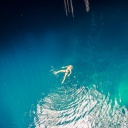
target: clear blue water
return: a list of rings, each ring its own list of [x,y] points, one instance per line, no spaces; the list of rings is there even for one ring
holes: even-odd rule
[[[77,23],[73,18],[71,27],[70,25],[65,28],[59,29],[48,30],[44,33],[40,33],[26,32],[23,36],[11,38],[9,41],[11,45],[5,50],[1,50],[0,61],[0,98],[1,96],[0,110],[1,114],[0,119],[0,128],[32,128],[37,127],[57,128],[76,127],[80,128],[84,127],[93,128],[97,128],[105,126],[112,128],[123,128],[128,127],[128,110],[127,112],[128,104],[128,61],[127,40],[128,27],[126,15],[122,12],[116,17],[110,20],[113,16],[112,12],[110,16],[108,15],[90,13],[91,16],[83,17],[89,19],[85,24],[84,20],[79,20]],[[66,79],[65,84],[61,85],[63,74],[60,74],[57,78],[50,70],[53,68],[58,71],[61,67],[70,64],[74,66],[72,75]],[[122,18],[123,13],[124,19],[120,21],[116,20]]]

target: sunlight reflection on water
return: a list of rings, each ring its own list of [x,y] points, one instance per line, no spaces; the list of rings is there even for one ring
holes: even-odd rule
[[[121,107],[118,104],[116,99],[115,98],[114,105],[112,105],[112,101],[109,97],[109,94],[107,97],[103,94],[97,91],[96,87],[90,89],[86,88],[83,86],[77,89],[75,85],[74,87],[63,87],[59,88],[55,91],[49,94],[37,104],[37,110],[35,113],[34,123],[36,128],[102,128],[100,127],[109,128],[127,128],[128,126],[128,112],[125,106]]]

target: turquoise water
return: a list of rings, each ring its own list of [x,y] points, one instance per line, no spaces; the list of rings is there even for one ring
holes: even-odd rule
[[[128,104],[127,93],[127,64],[127,55],[123,49],[124,54],[120,54],[121,49],[115,48],[110,51],[107,49],[98,49],[98,47],[93,48],[92,46],[86,45],[78,42],[81,40],[79,37],[73,39],[75,45],[69,44],[69,50],[66,54],[56,50],[62,47],[55,44],[48,44],[44,47],[40,45],[41,47],[30,44],[23,46],[12,47],[12,50],[3,54],[1,58],[1,87],[0,91],[1,99],[1,108],[5,111],[2,111],[2,115],[6,115],[1,118],[2,122],[1,127],[5,126],[7,120],[8,122],[7,126],[11,128],[32,127],[48,127],[52,128],[61,127],[76,127],[80,128],[85,126],[90,128],[93,127],[97,127],[98,128],[104,126],[119,127],[123,128],[127,127],[128,114],[127,109]],[[61,67],[68,64],[72,64],[74,66],[72,75],[66,79],[65,84],[61,84],[63,74],[56,76],[51,71],[52,69],[56,70],[61,69]],[[51,34],[47,37],[51,36],[50,40],[54,41]],[[104,117],[105,120],[99,121]],[[50,42],[48,38],[47,42]]]
[[[125,19],[120,23],[117,17],[111,21],[112,13],[110,16],[101,14],[97,15],[93,12],[84,19],[89,19],[86,23],[82,20],[76,21],[71,19],[72,25],[55,29],[50,29],[42,33],[27,32],[19,37],[10,38],[10,46],[6,46],[6,50],[1,50],[0,61],[0,93],[1,101],[0,110],[1,114],[0,119],[0,128],[45,128],[97,128],[101,127],[116,128],[128,128],[128,78],[127,80],[128,72],[128,60],[127,41],[128,25]],[[61,69],[61,67],[70,64],[74,65],[73,71],[70,77],[66,79],[65,83],[61,84],[63,73],[56,76],[53,74],[52,69],[57,70]],[[122,17],[123,12],[117,16]]]
[[[122,128],[126,128],[128,125],[127,120],[128,122],[128,113],[126,108],[124,107],[120,107],[118,104],[116,98],[114,101],[114,105],[112,105],[112,101],[109,97],[109,96],[105,97],[105,95],[101,93],[98,92],[95,87],[93,88],[88,89],[84,87],[76,88],[77,84],[72,87],[61,87],[51,93],[43,99],[42,98],[38,104],[37,103],[37,108],[36,115],[34,119],[34,123],[37,128],[51,127],[52,128],[65,128],[69,127],[80,128],[90,128],[94,127],[97,128],[101,127]]]
[[[56,81],[55,88],[48,94],[39,100],[35,111],[33,111],[34,119],[34,125],[38,128],[50,127],[51,128],[66,128],[70,127],[77,128],[98,128],[102,127],[121,128],[128,128],[128,113],[127,108],[128,104],[127,93],[127,59],[122,58],[127,54],[120,55],[121,51],[115,48],[108,52],[105,48],[105,50],[101,49],[99,52],[96,48],[82,48],[76,40],[76,44],[71,47],[74,47],[71,55],[66,58],[68,63],[73,63],[74,67],[72,76],[66,80],[64,85],[61,84],[62,74],[57,77],[55,75]],[[58,66],[55,70],[59,69]]]

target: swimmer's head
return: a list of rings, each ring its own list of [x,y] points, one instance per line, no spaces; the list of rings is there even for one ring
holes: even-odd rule
[[[69,68],[73,69],[73,66],[71,65],[69,65]]]

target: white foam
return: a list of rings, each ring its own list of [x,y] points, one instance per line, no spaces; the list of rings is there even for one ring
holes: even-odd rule
[[[85,87],[80,87],[79,89],[75,88],[71,88],[70,87],[66,88],[59,88],[55,91],[44,98],[43,101],[41,100],[37,106],[37,109],[34,121],[36,128],[44,128],[44,126],[47,128],[93,128],[93,127],[97,128],[104,127],[119,128],[123,128],[128,127],[128,112],[126,108],[124,107],[121,108],[118,104],[116,98],[115,100],[115,104],[116,105],[112,106],[112,102],[109,98],[109,96],[107,97],[96,90],[96,88],[92,88],[88,90],[87,91]],[[123,109],[124,113],[121,113]]]

